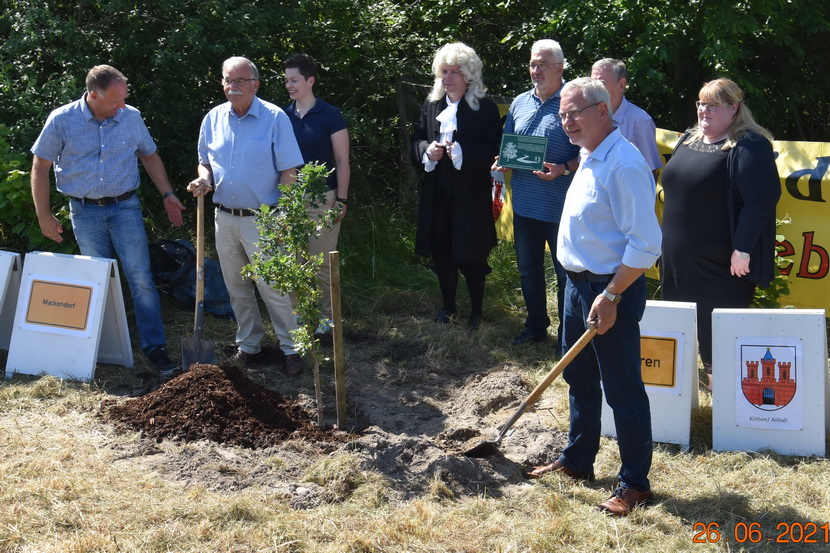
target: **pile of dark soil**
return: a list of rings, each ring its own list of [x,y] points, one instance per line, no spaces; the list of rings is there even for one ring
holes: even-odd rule
[[[261,448],[273,446],[291,437],[325,442],[336,440],[338,435],[320,429],[296,401],[282,397],[279,393],[264,388],[251,381],[235,366],[193,365],[190,370],[166,383],[158,389],[144,396],[119,402],[112,400],[103,401],[101,408],[101,417],[121,428],[136,430],[156,439],[169,438],[191,442],[203,439],[250,448]]]

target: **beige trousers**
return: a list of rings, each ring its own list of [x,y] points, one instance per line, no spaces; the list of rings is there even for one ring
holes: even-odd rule
[[[256,286],[269,314],[275,334],[285,355],[290,355],[296,353],[290,331],[296,329],[297,325],[289,296],[281,294],[259,279],[254,283],[243,278],[241,274],[242,267],[252,262],[254,253],[260,251],[255,244],[259,238],[259,230],[253,216],[243,217],[222,212],[217,209],[215,223],[216,248],[223,276],[237,323],[236,344],[241,351],[253,354],[260,353],[264,329],[254,288]]]
[[[323,230],[319,237],[313,237],[310,241],[310,252],[313,256],[319,253],[323,253],[323,262],[317,274],[318,283],[322,292],[320,305],[321,319],[332,319],[332,305],[330,288],[331,278],[331,270],[328,252],[337,250],[340,225],[339,221],[331,227]],[[336,190],[329,190],[326,195],[324,203],[316,208],[308,208],[309,217],[317,217],[332,206],[336,198]]]

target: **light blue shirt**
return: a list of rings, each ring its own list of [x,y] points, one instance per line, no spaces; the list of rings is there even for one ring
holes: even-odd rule
[[[612,121],[614,125],[618,127],[625,138],[636,146],[652,170],[659,170],[664,166],[656,144],[656,124],[646,111],[631,103],[624,96],[618,109],[613,112]]]
[[[615,274],[621,264],[638,269],[649,269],[660,257],[662,235],[655,212],[655,183],[649,169],[637,148],[622,136],[619,129],[615,129],[590,154],[583,149],[580,153],[581,162],[568,191],[560,223],[556,256],[566,270],[576,272],[589,271],[596,274]]]
[[[255,97],[247,113],[239,118],[229,101],[208,111],[201,125],[198,147],[199,163],[211,165],[215,183],[214,202],[229,208],[258,209],[261,204],[276,205],[281,193],[278,187],[280,172],[303,165],[304,161],[295,137],[292,125],[286,113],[277,106]]]
[[[504,133],[548,137],[548,143],[544,161],[559,164],[577,157],[580,148],[571,144],[556,115],[559,110],[561,88],[543,103],[533,89],[522,94],[515,98],[510,107],[504,124]],[[561,176],[551,181],[542,180],[529,170],[513,169],[510,178],[513,211],[519,215],[547,222],[555,222],[559,220],[566,193],[573,176]]]
[[[82,98],[52,111],[31,150],[33,154],[53,163],[57,189],[64,194],[73,197],[94,199],[117,196],[138,188],[140,181],[137,160],[137,155],[148,156],[157,150],[138,109],[128,105],[117,112],[115,116],[99,122],[89,110],[85,93]]]

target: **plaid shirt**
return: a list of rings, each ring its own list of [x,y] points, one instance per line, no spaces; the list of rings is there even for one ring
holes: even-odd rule
[[[156,151],[156,146],[138,110],[129,105],[117,112],[116,116],[99,122],[86,105],[86,93],[81,99],[58,108],[51,113],[40,135],[31,149],[32,153],[53,163],[57,187],[60,192],[69,196],[94,199],[121,195],[138,187],[140,180],[137,162],[137,155],[149,156]]]

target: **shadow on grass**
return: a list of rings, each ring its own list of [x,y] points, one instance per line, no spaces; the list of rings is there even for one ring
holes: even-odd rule
[[[655,498],[665,510],[680,518],[690,529],[690,542],[694,544],[717,543],[744,551],[797,551],[806,550],[817,551],[820,544],[827,545],[826,530],[820,527],[827,521],[812,521],[804,518],[798,509],[782,504],[760,508],[753,507],[752,498],[744,494],[724,490],[717,493],[689,500],[673,496],[668,491]]]

